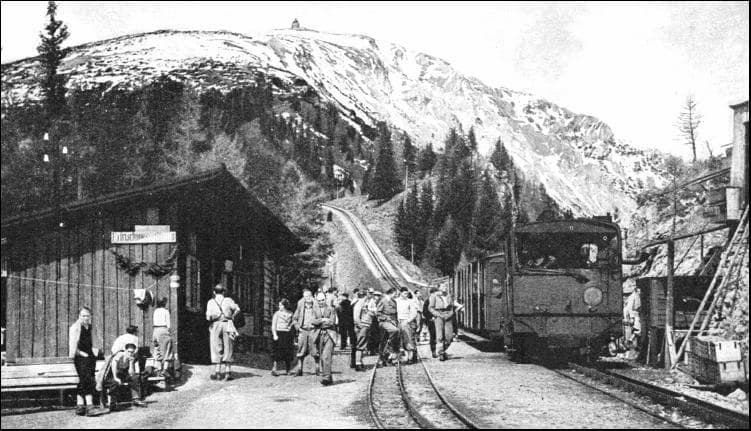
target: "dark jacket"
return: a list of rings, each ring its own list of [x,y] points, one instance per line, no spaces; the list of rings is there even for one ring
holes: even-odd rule
[[[393,298],[389,300],[384,299],[378,304],[377,311],[377,317],[379,322],[384,322],[388,321],[398,327],[397,312],[397,307],[396,302]]]
[[[319,334],[322,335],[327,334],[333,340],[337,340],[337,320],[336,309],[328,303],[322,308],[316,301],[313,308],[313,315],[314,337],[318,338]],[[323,318],[328,318],[328,321],[324,321]]]
[[[337,309],[337,312],[340,325],[348,325],[350,326],[354,324],[353,317],[353,311],[351,303],[348,299],[344,299],[339,302]]]

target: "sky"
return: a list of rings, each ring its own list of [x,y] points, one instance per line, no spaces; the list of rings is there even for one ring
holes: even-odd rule
[[[647,3],[563,2],[500,3],[482,2],[396,2],[95,2],[59,1],[58,16],[68,25],[71,35],[66,44],[70,46],[122,35],[164,29],[191,30],[226,30],[250,34],[288,27],[295,17],[305,27],[325,32],[363,34],[445,59],[463,74],[479,78],[488,85],[529,92],[576,112],[592,115],[608,123],[618,137],[641,148],[656,148],[690,158],[690,148],[680,141],[676,121],[688,95],[692,95],[703,118],[698,130],[700,159],[708,156],[707,141],[715,154],[732,141],[732,112],[727,105],[749,99],[749,2],[651,2]],[[0,6],[2,63],[35,55],[47,2],[1,2]]]

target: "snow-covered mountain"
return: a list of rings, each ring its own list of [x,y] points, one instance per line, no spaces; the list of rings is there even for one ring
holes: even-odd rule
[[[634,148],[616,139],[608,126],[592,116],[577,114],[538,97],[504,88],[491,88],[477,79],[461,75],[444,60],[390,43],[381,43],[367,36],[333,34],[303,29],[274,31],[258,37],[228,32],[162,31],[128,36],[72,47],[60,70],[69,75],[68,87],[85,88],[106,83],[116,86],[138,87],[165,73],[201,89],[216,88],[224,90],[252,81],[256,72],[269,74],[279,93],[310,86],[322,98],[337,105],[345,116],[371,126],[381,119],[408,134],[419,147],[431,142],[439,149],[450,126],[466,133],[473,125],[482,154],[488,154],[498,138],[502,139],[517,166],[530,178],[544,185],[548,194],[564,209],[570,208],[577,215],[602,214],[616,210],[627,219],[636,208],[635,195],[649,185],[662,185],[664,181],[660,153]],[[39,98],[35,57],[2,65],[3,103],[18,103]]]

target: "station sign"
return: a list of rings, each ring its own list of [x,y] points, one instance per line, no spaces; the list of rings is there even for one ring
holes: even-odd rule
[[[176,243],[176,232],[164,231],[135,231],[131,232],[111,232],[111,244],[142,244],[165,243]]]

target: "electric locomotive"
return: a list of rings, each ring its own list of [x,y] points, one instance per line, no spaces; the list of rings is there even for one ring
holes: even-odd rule
[[[451,288],[456,298],[466,306],[459,318],[459,325],[503,342],[514,359],[525,359],[535,354],[550,352],[588,356],[599,353],[613,336],[619,336],[622,331],[622,292],[621,243],[619,226],[606,217],[559,220],[530,223],[515,229],[502,250],[482,259],[460,264],[451,281]]]

